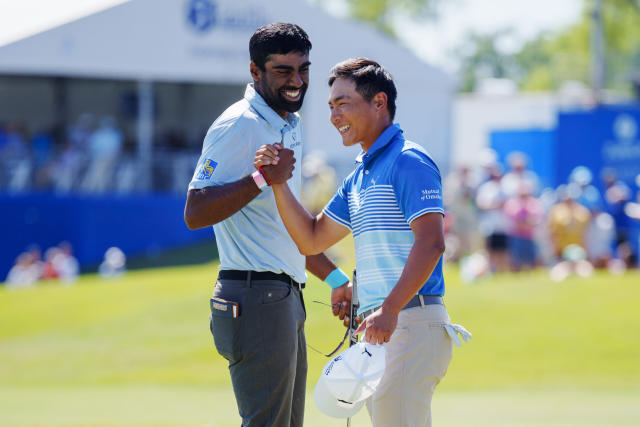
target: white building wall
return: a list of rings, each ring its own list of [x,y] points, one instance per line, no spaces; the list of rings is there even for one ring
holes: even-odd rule
[[[452,117],[452,162],[454,166],[477,164],[479,151],[490,145],[490,132],[497,130],[507,130],[537,128],[549,129],[555,126],[558,108],[556,99],[553,94],[518,94],[501,96],[477,94],[458,94],[453,102]]]

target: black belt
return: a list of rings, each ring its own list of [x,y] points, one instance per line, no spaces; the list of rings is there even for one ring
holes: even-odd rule
[[[218,275],[218,279],[227,280],[261,281],[268,280],[281,281],[299,289],[299,290],[304,289],[305,285],[306,284],[297,282],[288,275],[284,273],[277,274],[277,273],[267,271],[265,272],[248,271],[240,270],[221,270]]]
[[[443,304],[443,300],[441,296],[435,295],[416,295],[403,307],[402,311],[403,310],[415,307],[428,305]],[[358,316],[363,320],[374,312],[380,308],[376,307],[365,311]]]

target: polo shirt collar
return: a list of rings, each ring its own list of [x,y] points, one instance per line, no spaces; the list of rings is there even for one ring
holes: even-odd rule
[[[392,124],[384,130],[376,140],[367,152],[361,151],[357,157],[355,162],[361,163],[365,163],[373,159],[385,149],[398,135],[402,136],[402,130],[399,124]]]
[[[285,128],[289,127],[293,128],[297,126],[299,119],[295,113],[289,113],[286,120],[276,113],[266,102],[262,97],[254,88],[253,84],[249,83],[247,86],[245,92],[244,97],[258,114],[275,130],[282,133]]]

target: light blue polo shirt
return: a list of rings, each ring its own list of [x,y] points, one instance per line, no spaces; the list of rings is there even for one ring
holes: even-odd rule
[[[302,158],[302,130],[301,121],[297,113],[290,113],[284,121],[249,84],[246,89],[244,98],[231,106],[217,118],[208,131],[204,140],[202,153],[188,189],[199,189],[209,186],[220,185],[236,181],[254,172],[253,160],[257,150],[261,145],[282,142],[285,147],[293,150],[298,161]],[[265,187],[261,193],[239,211],[213,226],[220,258],[219,270],[239,270],[268,271],[288,274],[299,282],[306,282],[305,259],[287,232],[278,212],[271,187]],[[292,192],[299,200],[301,183],[301,169],[298,164],[288,182]]]
[[[359,312],[380,306],[396,284],[400,277],[415,239],[410,223],[419,216],[433,212],[444,214],[440,171],[424,149],[419,145],[404,139],[401,128],[396,124],[389,127],[382,133],[366,153],[361,152],[356,161],[356,168],[344,181],[333,198],[324,209],[324,214],[350,229],[354,237],[358,286]],[[442,273],[442,259],[440,259],[430,277],[418,293],[425,295],[444,295],[444,281]]]

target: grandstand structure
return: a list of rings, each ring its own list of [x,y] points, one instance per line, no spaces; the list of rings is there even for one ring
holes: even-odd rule
[[[311,81],[303,109],[305,150],[325,150],[329,162],[341,177],[352,165],[358,150],[342,148],[339,136],[328,120],[326,77],[332,65],[351,56],[368,56],[382,63],[393,73],[399,92],[397,120],[414,141],[425,144],[444,172],[448,169],[450,111],[455,88],[452,79],[442,71],[423,62],[397,42],[361,23],[336,18],[304,2],[292,0],[255,1],[213,0],[132,0],[0,47],[0,159],[0,195],[6,213],[21,222],[0,251],[0,278],[5,276],[9,263],[29,244],[47,245],[70,239],[83,266],[98,262],[98,253],[113,245],[122,247],[128,255],[205,238],[203,233],[190,233],[182,223],[180,208],[208,126],[228,105],[241,98],[249,78],[248,39],[258,26],[275,21],[296,22],[308,32],[313,43]],[[119,220],[119,227],[100,227],[95,221],[103,215],[99,202],[116,199],[127,220]],[[149,226],[148,218],[160,210],[175,212],[176,218],[158,229]],[[80,205],[84,213],[60,224],[60,215],[47,215],[48,209],[74,213]],[[136,202],[142,199],[156,203],[145,207]],[[97,129],[102,129],[101,138],[90,138]],[[107,156],[110,161],[96,161]]]

